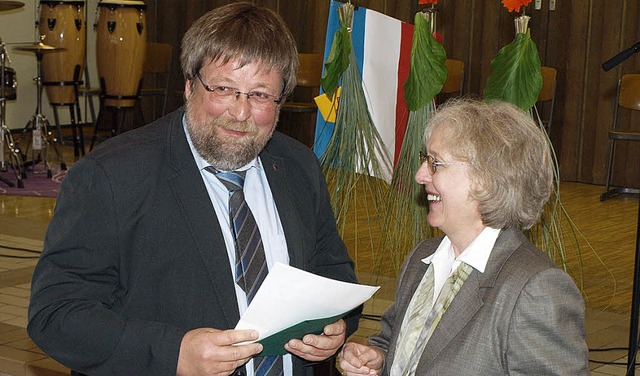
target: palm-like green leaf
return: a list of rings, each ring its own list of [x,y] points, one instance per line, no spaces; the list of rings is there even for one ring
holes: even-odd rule
[[[502,100],[513,104],[526,111],[530,109],[535,104],[542,85],[542,77],[540,71],[540,61],[535,43],[531,39],[528,29],[526,33],[518,33],[513,42],[501,49],[491,62],[492,71],[483,94],[486,100]]]
[[[418,12],[415,17],[414,33],[412,44],[410,71],[407,80],[403,86],[405,93],[405,99],[407,106],[410,111],[416,111],[429,103],[441,90],[447,76],[447,70],[444,62],[446,58],[446,53],[444,48],[433,36],[431,32],[431,26],[424,13]]]
[[[325,93],[331,98],[339,86],[340,76],[346,70],[350,63],[351,39],[349,32],[350,23],[353,16],[353,6],[349,3],[341,6],[338,9],[340,24],[340,29],[335,32],[330,52],[324,65],[325,69],[324,73],[321,79],[321,84]]]

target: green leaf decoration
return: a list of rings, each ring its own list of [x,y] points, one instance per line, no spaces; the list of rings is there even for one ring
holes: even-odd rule
[[[542,87],[542,77],[540,71],[541,64],[535,43],[531,39],[529,29],[526,33],[518,33],[513,42],[501,49],[491,62],[492,72],[488,79],[484,92],[484,99],[489,100],[502,100],[513,104],[525,111],[527,111],[533,107],[537,100],[538,95]]]
[[[321,79],[321,86],[329,98],[333,96],[340,84],[340,76],[349,67],[350,52],[352,47],[351,42],[351,37],[349,31],[351,20],[353,17],[353,5],[348,3],[339,7],[338,11],[340,22],[340,29],[335,32],[334,37],[329,55],[324,65],[325,69],[324,73]]]
[[[446,53],[443,46],[435,40],[431,32],[432,28],[431,22],[435,23],[435,13],[418,12],[415,17],[414,32],[412,46],[409,75],[404,85],[405,99],[409,112],[404,139],[393,172],[391,183],[384,201],[386,211],[382,221],[382,257],[374,260],[377,273],[384,274],[390,272],[397,273],[410,250],[422,239],[435,235],[426,220],[428,212],[424,188],[414,180],[414,176],[421,164],[418,157],[419,153],[424,150],[424,131],[431,115],[435,109],[434,97],[440,92],[447,76],[447,71],[445,63]]]
[[[380,219],[382,215],[381,203],[388,186],[385,177],[389,176],[393,166],[389,153],[371,117],[365,95],[362,80],[351,41],[351,33],[346,32],[352,21],[353,15],[353,7],[350,3],[338,7],[342,32],[338,37],[346,39],[332,45],[333,59],[341,67],[332,72],[340,79],[342,87],[334,129],[324,154],[320,158],[320,163],[323,170],[338,229],[342,238],[347,240],[348,250],[356,265],[357,271],[366,266],[359,264],[359,253],[374,254],[380,243]],[[348,59],[344,71],[342,67],[344,56]],[[328,94],[327,87],[322,86]]]
[[[424,13],[418,12],[415,17],[414,33],[412,44],[410,71],[407,80],[403,86],[405,93],[405,101],[407,106],[410,111],[415,111],[428,104],[441,90],[447,76],[447,70],[444,63],[446,59],[446,53],[444,48],[433,36],[431,32],[431,26]]]

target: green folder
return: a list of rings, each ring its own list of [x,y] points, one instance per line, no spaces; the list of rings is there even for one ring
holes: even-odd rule
[[[263,351],[257,356],[276,355],[284,355],[288,353],[283,346],[292,338],[300,339],[307,334],[321,334],[325,326],[338,320],[345,316],[348,312],[336,316],[312,320],[304,321],[283,330],[259,341],[263,346]]]

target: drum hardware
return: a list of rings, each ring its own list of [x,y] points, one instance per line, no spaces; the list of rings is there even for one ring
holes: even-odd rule
[[[24,188],[23,177],[23,171],[21,171],[20,158],[19,160],[20,152],[13,138],[11,131],[6,124],[6,99],[16,99],[15,91],[8,91],[11,95],[7,98],[7,84],[5,80],[4,74],[8,67],[6,66],[7,56],[4,44],[0,38],[0,69],[3,75],[0,85],[0,169],[6,172],[10,166],[14,172],[18,188]],[[0,177],[0,182],[4,183],[10,187],[14,187],[16,185],[7,179]],[[4,149],[6,145],[8,152],[9,162],[8,167],[5,160]],[[12,89],[15,89],[15,84]]]
[[[23,130],[23,136],[30,131],[32,139],[32,161],[25,161],[24,165],[25,167],[34,165],[42,161],[46,170],[48,179],[53,176],[49,163],[47,153],[47,146],[51,145],[59,159],[61,169],[66,171],[66,166],[56,145],[57,139],[51,137],[51,133],[49,129],[50,124],[46,118],[42,113],[42,91],[43,87],[42,80],[42,59],[44,54],[64,50],[61,48],[47,45],[41,42],[34,43],[14,47],[14,49],[21,51],[33,52],[37,59],[37,75],[34,79],[37,87],[36,111]],[[23,158],[26,159],[26,154]]]
[[[127,114],[133,112],[138,113],[135,107],[122,106],[106,105],[104,104],[105,98],[123,100],[127,99],[140,100],[141,96],[142,79],[139,80],[137,95],[129,96],[106,96],[104,93],[106,92],[104,79],[101,76],[100,81],[100,89],[101,109],[109,106],[111,123],[110,136],[114,136],[119,134],[123,131]],[[101,110],[94,125],[94,129],[91,140],[89,151],[93,150],[94,144],[98,137],[99,129],[101,123],[106,115],[104,111]],[[140,122],[144,124],[144,119],[140,115]]]
[[[0,1],[0,11],[5,11],[12,10],[20,8],[24,6],[24,3],[17,1],[6,1],[2,0],[4,1]]]
[[[54,113],[55,122],[58,126],[58,132],[60,139],[60,143],[64,144],[58,117],[57,106],[67,106],[69,110],[70,120],[74,150],[74,157],[85,156],[84,140],[81,112],[79,101],[79,87],[85,83],[80,79],[81,69],[80,65],[76,65],[74,71],[74,76],[72,81],[56,82],[43,82],[43,87],[57,85],[64,86],[69,85],[73,87],[74,99],[73,103],[58,104],[51,103]],[[78,123],[81,126],[77,127]]]

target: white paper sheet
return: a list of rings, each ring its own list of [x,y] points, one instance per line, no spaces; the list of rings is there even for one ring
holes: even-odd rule
[[[378,290],[380,286],[369,286],[343,282],[323,277],[277,262],[269,272],[235,329],[254,329],[260,332],[259,340],[304,321],[334,316],[348,312],[366,301]]]

